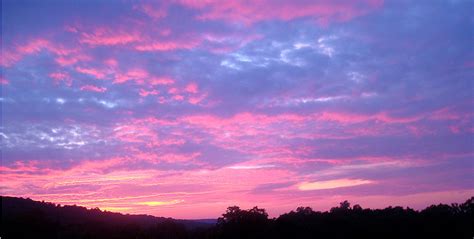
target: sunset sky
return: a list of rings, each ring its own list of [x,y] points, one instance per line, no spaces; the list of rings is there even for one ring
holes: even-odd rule
[[[351,1],[273,0],[237,1],[191,0],[145,1],[119,0],[47,1],[2,0],[1,118],[0,135],[1,141],[0,194],[103,209],[116,212],[183,218],[216,218],[232,205],[248,208],[257,205],[268,210],[271,217],[302,206],[310,206],[317,210],[326,210],[344,200],[366,207],[377,208],[395,205],[423,208],[431,204],[461,202],[474,195],[474,29],[473,0],[398,1],[368,0]]]

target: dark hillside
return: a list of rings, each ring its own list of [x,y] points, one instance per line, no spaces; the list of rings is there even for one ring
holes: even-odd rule
[[[205,220],[177,220],[170,218],[157,217],[146,215],[127,215],[76,206],[62,206],[51,203],[34,201],[30,199],[7,197],[1,197],[2,217],[0,232],[1,238],[103,238],[174,238],[178,239],[191,238],[418,238],[472,238],[474,234],[474,197],[461,204],[446,205],[442,204],[430,206],[421,211],[399,207],[390,207],[383,209],[364,209],[358,205],[352,206],[346,201],[326,212],[317,212],[308,207],[302,207],[273,219],[269,219],[265,210],[257,207],[247,210],[243,210],[236,206],[230,207],[217,221],[209,219]]]

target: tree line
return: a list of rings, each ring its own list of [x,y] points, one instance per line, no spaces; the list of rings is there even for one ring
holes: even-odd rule
[[[144,215],[127,215],[76,206],[63,206],[51,203],[34,201],[30,199],[7,197],[1,197],[2,205],[2,218],[0,230],[0,237],[5,239],[16,238],[49,238],[53,239],[98,238],[127,239],[140,238],[199,239],[230,238],[228,239],[257,238],[378,238],[460,238],[472,239],[474,235],[474,196],[461,204],[445,204],[433,205],[419,211],[408,208],[390,206],[384,209],[365,209],[358,205],[351,206],[349,202],[345,201],[325,212],[314,211],[311,207],[299,207],[295,210],[281,215],[276,218],[269,218],[265,209],[256,207],[246,210],[236,206],[231,206],[212,224],[189,220],[177,220],[170,218],[156,217]]]

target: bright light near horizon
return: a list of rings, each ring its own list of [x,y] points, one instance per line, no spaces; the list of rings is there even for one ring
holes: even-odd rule
[[[172,200],[170,201],[156,201],[140,202],[135,204],[139,205],[154,206],[156,206],[172,205],[177,204],[185,201],[183,200]]]
[[[130,207],[100,207],[100,209],[104,211],[115,212],[127,211],[133,209]]]
[[[349,187],[361,185],[366,184],[372,183],[374,182],[369,180],[355,179],[339,179],[337,180],[320,181],[314,182],[304,182],[298,185],[298,189],[302,191],[316,190],[329,189],[345,187]]]

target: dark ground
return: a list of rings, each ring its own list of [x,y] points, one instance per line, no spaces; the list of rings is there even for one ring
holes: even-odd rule
[[[308,207],[302,207],[273,219],[269,219],[265,210],[257,207],[247,210],[243,210],[238,207],[229,207],[225,213],[213,225],[213,220],[182,220],[144,215],[126,215],[76,206],[62,206],[51,203],[41,202],[21,198],[7,197],[1,197],[2,215],[0,234],[1,239],[20,238],[44,238],[53,239],[65,238],[69,239],[82,238],[111,238],[115,239],[150,238],[171,238],[175,239],[200,238],[388,238],[441,238],[452,239],[461,238],[472,239],[474,235],[474,196],[461,205],[455,204],[447,205],[443,204],[433,205],[421,211],[416,211],[410,208],[390,207],[383,209],[364,209],[357,205],[352,206],[346,201],[326,212],[317,212]]]

